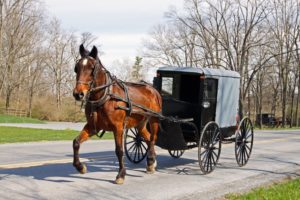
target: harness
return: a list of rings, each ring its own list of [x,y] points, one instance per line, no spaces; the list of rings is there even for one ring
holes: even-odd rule
[[[112,99],[119,101],[125,102],[127,106],[126,107],[118,106],[115,108],[125,110],[126,114],[126,118],[131,115],[132,111],[132,103],[130,97],[129,98],[128,88],[125,82],[122,81],[111,75],[109,71],[103,66],[101,65],[100,67],[100,62],[97,58],[95,63],[94,66],[93,74],[93,78],[91,81],[87,82],[81,81],[77,81],[77,84],[89,85],[89,89],[83,101],[81,107],[87,108],[85,107],[90,106],[91,110],[91,114],[90,117],[93,118],[93,133],[98,135],[96,136],[101,137],[104,135],[105,131],[103,130],[99,136],[98,134],[97,127],[96,128],[97,120],[97,110],[103,106],[106,102]],[[115,84],[119,85],[122,90],[124,91],[125,97],[126,98],[123,98],[114,94],[113,94],[111,90],[113,85],[115,85]],[[98,73],[100,70],[103,70],[105,74],[105,79],[106,83],[102,85],[98,86],[96,86],[96,82]],[[98,92],[104,90],[103,94],[99,99],[95,100],[91,100],[90,98],[92,93]],[[126,126],[126,121],[125,124]]]

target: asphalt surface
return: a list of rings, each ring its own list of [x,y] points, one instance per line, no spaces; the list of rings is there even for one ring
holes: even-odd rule
[[[0,199],[110,199],[114,200],[121,199],[173,199],[218,199],[229,192],[243,192],[255,187],[275,181],[300,175],[300,130],[293,131],[256,131],[254,148],[249,163],[244,167],[238,167],[235,160],[233,144],[226,144],[222,146],[222,151],[218,165],[214,172],[208,175],[201,175],[198,165],[196,148],[185,152],[181,158],[175,159],[169,156],[168,152],[157,147],[157,155],[158,165],[156,174],[145,174],[145,161],[139,164],[133,164],[126,160],[127,174],[124,185],[115,185],[113,182],[117,174],[118,164],[114,152],[114,141],[89,141],[83,144],[80,151],[82,160],[88,167],[88,173],[83,175],[76,172],[72,165],[72,141],[60,142],[47,142],[8,144],[0,145]]]

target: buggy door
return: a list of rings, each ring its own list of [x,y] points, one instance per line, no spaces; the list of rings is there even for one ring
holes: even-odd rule
[[[218,79],[208,78],[206,78],[201,85],[201,90],[203,91],[202,96],[201,111],[202,109],[201,116],[201,130],[208,122],[212,121],[215,121],[216,113],[217,98],[218,84]]]

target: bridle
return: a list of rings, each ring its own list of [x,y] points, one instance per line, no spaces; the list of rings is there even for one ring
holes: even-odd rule
[[[84,58],[87,58],[95,60],[95,62],[93,67],[93,71],[92,80],[85,82],[87,81],[82,81],[80,80],[76,81],[76,85],[78,84],[85,85],[89,86],[89,90],[87,92],[83,101],[82,107],[88,104],[92,105],[92,107],[98,106],[102,106],[105,102],[109,100],[110,96],[108,95],[110,92],[110,86],[112,86],[115,82],[116,78],[112,76],[108,70],[102,65],[100,67],[100,62],[98,59],[94,59],[93,57],[88,56]],[[96,82],[98,73],[101,69],[105,75],[105,84],[98,86],[96,86]],[[90,96],[92,93],[103,90],[104,90],[104,93],[99,99],[95,100],[90,100]]]

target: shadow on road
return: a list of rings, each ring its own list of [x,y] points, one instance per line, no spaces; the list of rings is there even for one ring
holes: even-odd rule
[[[114,151],[107,151],[99,153],[85,153],[80,154],[81,159],[85,158],[89,160],[83,163],[85,163],[88,169],[88,173],[86,175],[82,175],[78,173],[71,163],[51,164],[47,164],[39,166],[34,166],[21,168],[7,169],[0,169],[0,180],[12,175],[19,176],[31,177],[35,179],[40,180],[56,182],[74,182],[78,179],[84,179],[100,181],[108,182],[112,183],[112,179],[102,179],[97,175],[95,179],[90,173],[98,172],[97,173],[115,172],[116,177],[118,170],[118,162],[116,157]],[[195,162],[195,160],[183,158],[175,159],[165,155],[157,155],[158,167],[157,165],[158,172],[162,172],[175,173],[180,174],[182,170],[178,168],[174,171],[174,167],[182,165],[186,165],[191,164]],[[143,178],[143,174],[146,170],[146,159],[140,163],[134,164],[125,159],[125,164],[127,171],[127,175],[125,176],[132,177]],[[72,157],[72,155],[67,155],[68,158]]]
[[[281,168],[283,169],[287,169],[287,166],[292,167],[300,167],[300,164],[296,162],[289,161],[287,160],[277,158],[279,157],[273,156],[259,156],[252,160],[250,158],[249,162],[255,162],[256,167],[252,168],[247,165],[243,167],[238,167],[235,162],[234,164],[232,161],[221,164],[220,168],[227,169],[234,169],[244,171],[250,171],[261,172],[267,174],[272,174],[288,176],[300,176],[300,169],[297,171],[290,172],[285,170],[280,170]],[[272,168],[273,169],[268,170],[264,169],[260,169],[259,164],[259,162],[270,163],[270,167],[276,164],[283,166],[276,170]],[[226,161],[232,160],[232,158],[226,157],[221,159]]]

